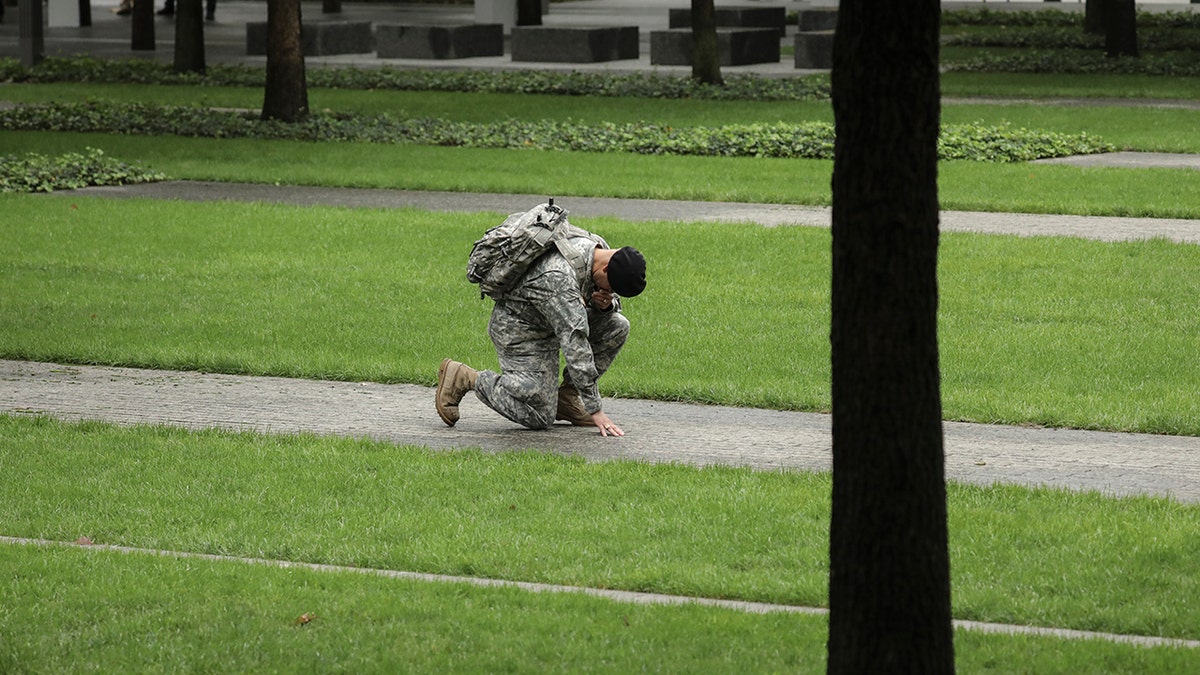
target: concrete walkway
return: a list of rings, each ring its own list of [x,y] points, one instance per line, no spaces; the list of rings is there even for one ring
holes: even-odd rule
[[[831,469],[830,421],[827,415],[606,398],[605,407],[628,434],[621,438],[603,438],[593,429],[560,424],[547,431],[529,431],[507,421],[470,396],[462,404],[462,421],[450,429],[435,414],[432,388],[413,385],[387,385],[7,361],[0,361],[0,413],[51,416],[68,420],[99,419],[124,424],[162,424],[186,427],[353,436],[443,449],[475,447],[498,451],[530,448],[597,460],[622,459],[655,462],[821,471]],[[1185,503],[1200,503],[1200,438],[945,423],[946,477],[962,483],[1039,485],[1125,496],[1142,494],[1168,496]]]

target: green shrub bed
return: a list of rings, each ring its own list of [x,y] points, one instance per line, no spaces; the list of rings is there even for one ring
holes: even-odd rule
[[[1012,11],[980,8],[945,11],[941,13],[941,26],[994,26],[1001,27],[1024,26],[1073,26],[1082,28],[1085,15],[1081,12],[1070,12],[1054,9]],[[1151,12],[1137,11],[1136,21],[1139,28],[1189,28],[1200,29],[1200,14],[1185,11]]]
[[[1001,55],[984,55],[959,62],[943,63],[947,70],[963,72],[992,72],[1062,74],[1110,74],[1191,77],[1200,76],[1200,52],[1169,52],[1157,54],[1145,54],[1138,58],[1122,57],[1110,58],[1099,52],[1074,52],[1066,50],[1031,50],[1025,53]]]
[[[1063,49],[1104,50],[1104,36],[1085,32],[1080,26],[1058,27],[1031,26],[1027,27],[1016,27],[1000,31],[976,31],[948,35],[943,38],[942,44],[946,46],[1000,48]],[[1182,31],[1158,28],[1139,28],[1137,36],[1139,49],[1146,52],[1158,52],[1200,49],[1200,31]]]
[[[650,123],[586,125],[569,121],[511,119],[493,123],[454,122],[438,119],[400,119],[390,116],[351,116],[318,112],[300,125],[260,120],[256,114],[196,107],[91,102],[19,106],[0,112],[0,128],[15,130],[60,131],[225,138],[249,138],[347,142],[398,143],[466,147],[636,153],[640,154],[829,159],[833,157],[834,126],[826,123],[736,125],[678,128]],[[1011,162],[1110,151],[1113,146],[1086,134],[1074,135],[974,124],[945,126],[939,146],[941,158],[997,162]]]
[[[728,100],[824,100],[829,98],[829,78],[823,74],[783,78],[767,78],[750,75],[730,75],[723,86],[704,85],[684,76],[668,76],[645,73],[621,74],[576,72],[407,70],[388,67],[372,68],[309,68],[306,74],[308,87],[321,88],[478,92]],[[53,82],[86,82],[132,84],[175,84],[262,87],[266,81],[264,68],[244,65],[212,65],[204,75],[174,72],[169,66],[141,60],[103,60],[87,57],[48,58],[34,67],[26,67],[14,59],[0,59],[0,82],[48,83]]]
[[[125,163],[107,156],[99,149],[87,148],[85,154],[69,153],[55,158],[33,153],[22,156],[0,155],[0,192],[50,192],[55,190],[74,189],[90,186],[131,184],[157,181],[167,179],[163,174]]]

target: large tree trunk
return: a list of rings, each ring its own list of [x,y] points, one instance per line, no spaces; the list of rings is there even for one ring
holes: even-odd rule
[[[938,238],[937,151],[940,112],[938,33],[941,12],[937,0],[882,4],[866,0],[842,0],[835,34],[832,81],[836,133],[833,178],[832,320],[831,324],[833,460],[828,667],[830,673],[946,673],[954,670],[937,331],[937,260]]]
[[[206,69],[205,52],[201,0],[176,0],[174,59],[173,69],[177,72],[187,72],[204,73]]]
[[[274,119],[290,122],[302,121],[309,113],[305,67],[301,35],[302,18],[299,0],[267,0],[268,21],[266,81],[262,119]]]
[[[1105,47],[1107,56],[1111,57],[1126,56],[1135,57],[1139,56],[1137,41],[1136,18],[1136,8],[1134,0],[1105,0],[1105,5],[1102,18],[1105,26]]]
[[[151,51],[155,50],[154,0],[134,0],[131,18],[131,50],[140,51]]]
[[[717,85],[723,85],[717,39],[714,0],[691,0],[691,13],[693,48],[692,78],[700,82]]]

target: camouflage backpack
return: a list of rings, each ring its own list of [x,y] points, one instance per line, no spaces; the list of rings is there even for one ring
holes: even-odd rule
[[[596,238],[590,233],[567,222],[568,211],[554,205],[552,198],[548,203],[539,205],[528,211],[510,215],[503,223],[488,230],[481,239],[475,242],[468,259],[467,280],[480,286],[481,296],[487,295],[500,300],[516,283],[532,263],[554,247],[569,261],[579,280],[585,277],[586,255],[567,242],[569,238],[580,237]]]

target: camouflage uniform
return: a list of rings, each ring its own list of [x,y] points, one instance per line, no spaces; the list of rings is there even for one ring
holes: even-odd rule
[[[533,429],[547,428],[555,422],[557,404],[559,352],[565,360],[564,380],[579,391],[585,412],[592,414],[602,409],[596,380],[607,370],[626,341],[630,323],[619,311],[619,300],[614,297],[612,308],[606,311],[593,308],[589,300],[595,288],[591,273],[596,245],[608,248],[602,238],[577,237],[568,241],[585,253],[586,266],[580,277],[567,260],[555,249],[537,260],[511,291],[495,303],[488,330],[498,354],[501,372],[480,371],[475,385],[476,396],[488,406],[510,420]]]

